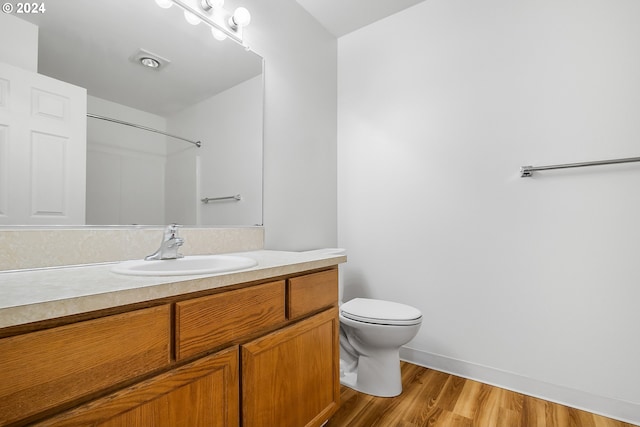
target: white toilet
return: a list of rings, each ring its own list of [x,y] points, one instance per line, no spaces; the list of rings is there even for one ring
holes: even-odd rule
[[[399,348],[414,338],[420,328],[423,314],[416,308],[404,304],[374,299],[356,298],[340,305],[340,383],[366,394],[383,397],[392,397],[401,394],[402,388],[399,353]]]
[[[341,268],[339,274],[339,309],[340,331],[340,383],[363,393],[383,397],[393,397],[401,394],[402,388],[399,353],[399,348],[413,339],[421,327],[423,313],[411,306],[389,301],[361,298],[355,298],[343,304],[344,283]],[[319,253],[337,255],[346,255],[346,250],[341,248],[326,248],[309,251]]]

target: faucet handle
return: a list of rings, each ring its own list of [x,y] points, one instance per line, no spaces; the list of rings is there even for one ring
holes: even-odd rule
[[[182,226],[174,223],[167,226],[164,231],[162,240],[159,249],[151,255],[145,257],[145,260],[161,260],[183,258],[182,254],[178,253],[178,248],[183,245],[184,239],[178,236],[178,229]]]
[[[181,225],[174,223],[172,223],[166,227],[164,235],[165,235],[165,239],[169,238],[173,238],[177,237],[178,231],[178,229],[182,227]]]

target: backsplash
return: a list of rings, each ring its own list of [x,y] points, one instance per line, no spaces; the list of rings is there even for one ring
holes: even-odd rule
[[[67,228],[57,229],[45,228],[0,230],[0,271],[7,270],[36,268],[118,261],[143,258],[152,253],[158,248],[162,239],[163,227],[119,228]],[[185,227],[180,229],[180,236],[186,240],[180,252],[186,255],[213,254],[257,250],[264,248],[264,227],[212,228],[191,228]]]

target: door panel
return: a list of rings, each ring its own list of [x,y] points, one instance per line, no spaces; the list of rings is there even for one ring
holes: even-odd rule
[[[0,157],[0,224],[85,224],[86,152],[86,90],[51,78],[0,62]]]

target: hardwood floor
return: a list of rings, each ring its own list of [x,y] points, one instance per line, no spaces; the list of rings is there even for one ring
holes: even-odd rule
[[[441,427],[573,427],[629,427],[633,425],[553,403],[496,387],[403,362],[401,366],[404,390],[401,396],[394,398],[381,398],[362,394],[343,386],[341,388],[341,407],[325,426],[330,427],[419,427],[425,426]]]

